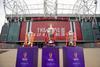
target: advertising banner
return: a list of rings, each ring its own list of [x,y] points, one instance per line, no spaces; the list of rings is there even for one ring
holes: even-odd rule
[[[42,49],[42,67],[59,67],[59,49],[54,47],[47,47],[49,48],[46,47]]]
[[[37,67],[38,53],[38,48],[35,47],[31,48],[25,47],[27,48],[23,47],[19,47],[17,53],[16,66],[17,67]]]
[[[84,57],[83,50],[81,47],[64,47],[63,50],[63,55],[64,53],[63,60],[64,67],[85,67],[84,61]]]
[[[66,40],[65,36],[66,32],[69,32],[70,28],[70,23],[67,21],[42,21],[40,22],[33,22],[32,24],[32,28],[31,29],[34,34],[35,32],[35,40],[44,40],[45,34],[45,32],[46,34],[48,27],[49,29],[51,24],[53,28],[55,33],[56,40]]]

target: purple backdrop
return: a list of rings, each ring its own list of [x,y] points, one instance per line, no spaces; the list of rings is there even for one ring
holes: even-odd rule
[[[85,67],[84,61],[84,57],[83,48],[79,47],[64,47],[63,50],[63,55],[64,53],[63,60],[64,64],[63,62],[64,66],[65,67]]]
[[[59,67],[59,49],[54,47],[46,47],[42,49],[42,67]]]
[[[16,67],[37,67],[37,63],[38,53],[38,48],[34,47],[33,48],[29,47],[24,48],[26,47],[19,47],[17,53]]]

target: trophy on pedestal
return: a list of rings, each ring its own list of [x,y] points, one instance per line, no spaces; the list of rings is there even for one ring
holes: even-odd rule
[[[76,46],[77,36],[76,37],[76,32],[69,31],[68,35],[69,43],[68,45],[71,46]]]
[[[49,38],[48,43],[49,46],[55,46],[54,41],[54,33],[55,31],[51,23],[50,26],[47,30],[48,38]]]
[[[32,47],[34,42],[35,34],[32,32],[27,33],[25,35],[25,39],[23,47],[27,47],[30,46]]]
[[[70,30],[68,34],[69,36],[69,44],[67,45],[71,46],[74,46],[73,39],[73,32],[71,31]]]
[[[28,44],[32,47],[33,46],[35,34],[33,32],[29,32],[29,43]]]

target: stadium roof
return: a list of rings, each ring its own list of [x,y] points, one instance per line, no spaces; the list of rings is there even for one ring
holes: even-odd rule
[[[23,14],[25,15],[21,14],[20,14],[16,16],[16,14],[7,14],[6,17],[45,17],[44,14]],[[77,17],[77,15],[73,14],[58,14],[57,17]],[[94,15],[90,14],[86,14],[85,17],[94,17]],[[100,14],[96,14],[95,17],[100,17]],[[80,17],[82,16],[84,15],[80,15]],[[51,16],[46,16],[49,17]]]

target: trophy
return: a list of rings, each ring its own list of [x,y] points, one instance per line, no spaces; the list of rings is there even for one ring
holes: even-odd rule
[[[35,34],[32,32],[27,33],[25,35],[25,39],[23,47],[26,47],[31,46],[32,47],[35,39],[33,38],[35,38]]]
[[[53,45],[54,43],[54,39],[53,41],[54,37],[54,31],[55,33],[53,26],[52,28],[52,24],[50,24],[50,26],[47,30],[48,37],[49,39],[48,44]]]
[[[70,30],[68,36],[69,34],[69,46],[73,46],[74,45],[73,42],[73,32],[71,31]]]
[[[32,47],[33,46],[35,34],[33,32],[29,32],[29,43],[28,44]]]

